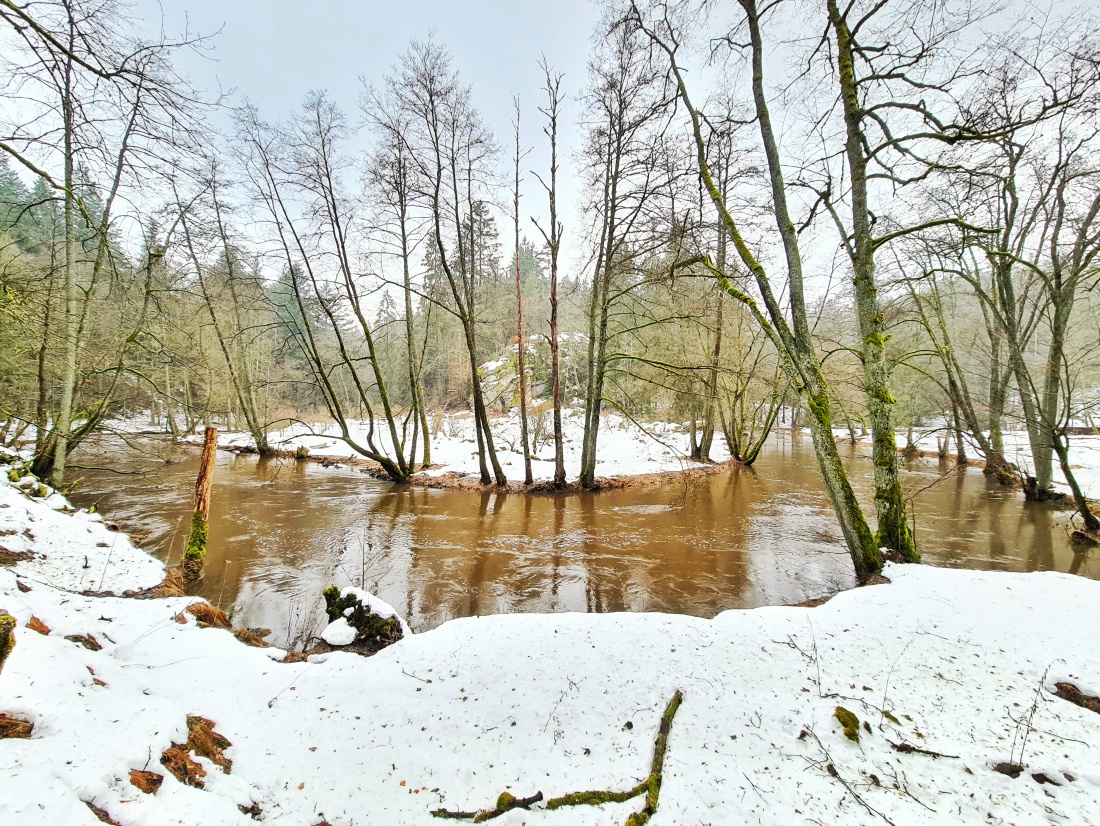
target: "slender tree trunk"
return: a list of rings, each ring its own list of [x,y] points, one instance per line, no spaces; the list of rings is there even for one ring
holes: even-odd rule
[[[715,336],[707,385],[707,398],[704,412],[703,429],[696,457],[699,461],[709,461],[714,437],[716,412],[718,405],[719,373],[723,331],[723,296],[719,291],[716,312],[716,320]],[[719,269],[724,268],[724,235],[719,239],[718,262]]]
[[[557,145],[561,74],[554,74],[544,62],[543,67],[548,102],[546,109],[541,110],[548,120],[544,130],[550,140],[551,158],[550,163],[549,186],[544,183],[549,199],[549,232],[542,232],[550,253],[550,348],[555,466],[554,475],[554,486],[559,489],[565,487],[566,477],[564,462],[561,395],[560,385],[558,273],[562,228],[558,220],[557,203],[557,178],[558,164]]]
[[[863,113],[859,100],[851,35],[845,18],[841,14],[836,0],[828,0],[829,15],[835,35],[839,84],[846,125],[846,152],[851,180],[852,232],[849,243],[854,271],[856,309],[862,343],[862,358],[869,417],[872,426],[875,503],[878,520],[877,543],[894,551],[906,562],[919,562],[919,557],[906,516],[906,504],[901,482],[895,434],[892,419],[892,406],[896,403],[887,386],[888,376],[885,348],[885,326],[875,283],[874,242],[871,229],[867,187],[867,163],[862,128]]]
[[[64,262],[63,266],[64,338],[64,353],[58,409],[54,424],[51,478],[54,488],[60,488],[64,480],[76,380],[77,342],[75,250],[75,191],[73,145],[74,117],[72,52],[75,46],[75,22],[70,2],[66,0],[65,6],[69,25],[68,43],[70,56],[66,57],[62,98],[64,163]]]
[[[421,369],[415,346],[414,335],[412,292],[407,227],[406,205],[402,199],[400,206],[400,238],[403,275],[408,378],[412,412],[418,419],[423,436],[423,452],[422,467],[427,468],[431,465],[430,436],[422,386],[420,379]],[[415,462],[415,443],[409,455],[410,464]]]
[[[1071,490],[1074,501],[1088,531],[1095,533],[1100,531],[1100,522],[1091,510],[1090,506],[1080,487],[1072,470],[1069,459],[1067,442],[1061,434],[1055,434],[1053,448],[1058,457],[1061,469],[1067,483]]]
[[[515,101],[516,116],[515,125],[515,173],[513,198],[514,216],[515,286],[516,294],[517,350],[517,375],[519,394],[521,444],[524,460],[525,485],[533,484],[533,472],[528,427],[525,357],[526,339],[523,320],[522,291],[520,261],[520,221],[519,217],[521,148],[520,143],[520,109],[518,97]]]

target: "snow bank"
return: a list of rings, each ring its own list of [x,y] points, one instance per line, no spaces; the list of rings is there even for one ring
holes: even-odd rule
[[[33,553],[33,559],[17,563],[11,570],[32,582],[36,581],[69,591],[107,591],[117,593],[156,586],[164,580],[164,564],[134,547],[127,536],[105,524],[99,515],[81,511],[67,515],[61,511],[72,510],[64,498],[29,475],[14,483],[9,474],[25,473],[19,460],[9,453],[0,457],[0,547],[15,554]],[[44,495],[28,499],[27,492]]]
[[[0,569],[0,604],[25,624],[33,615],[52,630],[48,637],[22,626],[0,681],[0,710],[35,722],[32,740],[0,740],[0,824],[96,824],[85,800],[123,824],[244,824],[254,822],[241,809],[259,806],[264,824],[437,824],[430,810],[490,808],[503,790],[521,796],[632,787],[648,774],[660,714],[676,689],[685,695],[669,738],[660,803],[652,824],[882,824],[878,811],[897,824],[1100,824],[1100,717],[1051,695],[1042,684],[1056,678],[1100,685],[1100,583],[1066,575],[986,573],[913,566],[887,568],[894,583],[845,592],[819,608],[772,608],[725,612],[712,620],[657,614],[495,616],[455,620],[366,658],[335,652],[322,662],[285,664],[221,631],[175,620],[189,599],[137,600],[84,596],[56,586],[86,583],[83,555],[95,560],[102,525],[54,511],[0,484],[0,543],[32,526],[26,547],[48,555]],[[230,741],[231,775],[204,759],[205,789],[186,787],[161,767],[158,756],[172,743],[185,741],[187,714],[206,716]],[[515,811],[494,822],[508,824],[622,824],[640,801],[576,809]],[[119,536],[111,566],[93,570],[117,589],[148,584],[136,550]],[[858,743],[847,740],[833,714],[840,705],[867,723]],[[166,775],[156,795],[140,793],[128,780],[133,768]],[[1030,721],[1022,774],[1014,780],[992,768],[1019,755],[1019,737]],[[90,634],[103,648],[96,652],[65,638]],[[892,743],[952,757],[898,751]]]

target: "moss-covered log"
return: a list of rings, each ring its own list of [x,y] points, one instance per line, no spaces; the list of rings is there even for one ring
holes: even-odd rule
[[[624,826],[645,826],[657,810],[663,777],[663,766],[673,719],[683,699],[682,693],[678,690],[670,700],[662,716],[655,742],[650,774],[640,783],[627,791],[613,791],[599,790],[576,792],[549,799],[546,803],[546,809],[556,809],[573,806],[625,802],[645,794],[645,806],[638,812],[632,813]],[[529,808],[533,803],[543,800],[541,791],[531,798],[519,799],[505,791],[498,797],[495,808],[476,812],[466,812],[438,809],[431,812],[435,817],[450,819],[469,819],[476,823],[490,820],[516,808]]]
[[[15,644],[15,630],[17,623],[13,616],[6,614],[0,614],[0,672],[2,672],[5,662],[13,649]]]

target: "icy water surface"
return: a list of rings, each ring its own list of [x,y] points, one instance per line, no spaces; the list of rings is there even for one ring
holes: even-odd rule
[[[414,630],[425,630],[451,618],[503,612],[568,611],[666,611],[710,617],[725,609],[797,602],[852,585],[850,564],[820,480],[810,440],[782,434],[773,438],[753,469],[734,468],[709,478],[650,487],[565,496],[500,494],[404,488],[375,480],[354,469],[219,453],[205,578],[196,592],[236,614],[237,623],[274,629],[274,640],[284,644],[319,630],[322,589],[330,583],[364,585],[404,612]],[[908,464],[904,482],[913,499],[918,543],[925,562],[942,566],[1015,571],[1060,570],[1100,579],[1100,565],[1070,551],[1067,515],[1024,503],[1020,494],[989,484],[978,469],[959,471],[925,459]],[[151,552],[171,562],[179,560],[190,515],[198,451],[149,439],[127,445],[108,436],[76,457],[84,481],[71,498],[80,506],[96,505]],[[868,513],[871,481],[870,447],[843,448],[853,481]]]

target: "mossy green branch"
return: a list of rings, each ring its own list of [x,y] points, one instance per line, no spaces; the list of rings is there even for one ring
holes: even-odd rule
[[[588,805],[598,806],[603,804],[624,802],[645,794],[646,802],[642,810],[631,814],[627,820],[625,826],[645,826],[657,810],[663,775],[663,765],[672,723],[684,697],[680,691],[676,691],[663,712],[655,743],[650,775],[639,784],[627,791],[587,791],[570,793],[547,801],[545,808],[555,810],[569,806]],[[498,797],[495,808],[478,812],[465,812],[440,809],[432,811],[433,817],[449,819],[467,819],[477,823],[488,821],[516,808],[529,808],[534,803],[544,799],[541,791],[531,798],[519,799],[505,791]],[[326,601],[330,596],[326,590]]]
[[[488,821],[517,808],[529,809],[531,805],[542,800],[543,796],[540,791],[528,798],[517,798],[509,792],[502,792],[498,797],[495,808],[478,812],[472,812],[452,811],[444,809],[433,810],[432,815],[438,818],[449,819],[464,819],[479,823]]]

